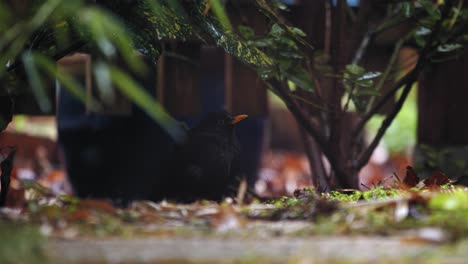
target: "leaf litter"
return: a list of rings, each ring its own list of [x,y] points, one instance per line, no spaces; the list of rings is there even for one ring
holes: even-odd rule
[[[319,194],[312,188],[297,189],[293,196],[265,201],[241,198],[243,203],[238,205],[234,199],[228,199],[222,203],[200,201],[190,204],[180,204],[167,201],[158,202],[144,201],[135,201],[126,208],[115,207],[110,201],[102,200],[80,199],[70,195],[55,195],[36,182],[22,182],[20,189],[25,197],[11,207],[5,207],[0,210],[0,222],[2,226],[19,225],[37,227],[42,236],[64,239],[101,238],[123,237],[218,236],[262,237],[281,236],[348,235],[372,235],[401,237],[403,241],[440,243],[460,240],[468,235],[468,193],[466,188],[454,185],[443,173],[437,172],[425,180],[420,180],[412,168],[408,167],[403,181],[397,177],[393,187],[377,186],[366,191],[350,190],[339,190],[334,192]]]

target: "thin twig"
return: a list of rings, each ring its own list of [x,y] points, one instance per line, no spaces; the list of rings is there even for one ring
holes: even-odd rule
[[[195,67],[200,67],[200,63],[195,60],[194,60],[187,56],[178,53],[165,50],[162,54],[170,58],[173,58],[180,61],[185,62]]]
[[[367,163],[370,157],[388,128],[391,124],[401,109],[408,95],[411,90],[413,84],[416,80],[417,76],[416,71],[412,71],[411,78],[406,84],[402,94],[396,104],[392,111],[384,120],[381,125],[376,135],[369,146],[359,158],[355,168],[359,170],[361,168]]]
[[[290,95],[291,97],[296,99],[304,103],[309,105],[322,111],[326,111],[328,110],[323,107],[318,104],[314,103],[309,100],[305,99],[302,97],[295,94],[291,94],[290,92]]]
[[[280,97],[285,103],[288,108],[295,117],[301,126],[303,126],[309,134],[313,136],[317,142],[322,148],[326,147],[326,141],[322,134],[320,134],[318,128],[308,119],[305,116],[301,111],[300,108],[290,95],[289,91],[284,87],[285,85],[284,83],[274,80],[276,81],[270,81],[270,84],[273,91],[277,92]]]
[[[315,93],[317,97],[318,100],[324,102],[322,95],[322,91],[320,82],[318,79],[317,75],[315,74],[314,73],[313,69],[312,69],[310,60],[307,60],[306,66],[310,76],[311,76],[315,85]]]
[[[365,34],[353,59],[351,64],[359,64],[370,42],[371,38],[371,32],[370,34],[369,32]]]
[[[368,189],[368,190],[372,189],[366,185],[362,183],[361,182],[361,186],[362,186]]]
[[[357,42],[353,41],[352,47],[357,49],[351,63],[354,64],[358,64],[366,52],[369,45],[372,41],[374,36],[373,31],[368,30],[368,17],[371,12],[371,0],[361,0],[359,10],[356,21],[353,26],[353,31],[352,35],[356,36],[360,36],[363,31],[367,31],[362,38],[359,47],[356,47]]]
[[[375,88],[376,91],[380,91],[387,80],[390,73],[392,71],[396,64],[398,57],[399,53],[404,42],[404,39],[400,39],[395,45],[393,52],[389,61],[388,65],[384,71]],[[375,100],[376,96],[373,96],[369,99],[368,104],[368,108],[366,112],[368,112],[373,104]]]
[[[353,137],[356,138],[362,131],[365,125],[381,108],[384,105],[391,99],[392,99],[395,94],[399,89],[410,81],[412,76],[414,73],[415,69],[412,70],[412,71],[397,81],[394,85],[392,89],[379,100],[371,110],[366,113],[366,114],[361,120],[353,131]]]
[[[348,93],[347,99],[345,104],[343,108],[343,114],[347,112],[348,110],[351,99],[356,87],[356,84],[355,86],[354,84]]]

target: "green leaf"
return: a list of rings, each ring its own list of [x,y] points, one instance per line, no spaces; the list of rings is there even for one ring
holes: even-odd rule
[[[311,92],[315,90],[315,86],[311,76],[305,69],[300,69],[293,72],[285,72],[285,74],[286,78],[295,84],[300,88],[304,90],[309,91]]]
[[[3,2],[0,2],[0,31],[1,29],[3,33],[8,27],[8,26],[11,22],[12,16],[12,12],[8,6]]]
[[[293,61],[289,59],[281,58],[277,58],[275,61],[278,65],[281,71],[286,71],[292,67],[293,63]]]
[[[286,24],[281,22],[282,21],[281,17],[277,14],[276,10],[274,10],[266,0],[256,0],[256,2],[261,12],[265,14],[272,21],[274,21],[279,24],[286,29],[287,29],[288,33],[289,34],[299,43],[311,49],[315,48],[311,45],[301,37],[300,37],[296,34],[293,33]]]
[[[220,2],[220,0],[208,0],[214,13],[220,22],[221,24],[225,29],[232,30],[232,26],[228,17],[223,6]]]
[[[302,37],[306,37],[307,35],[306,33],[299,28],[295,27],[289,27],[288,30],[289,28],[290,32],[297,36]]]
[[[89,30],[90,34],[92,35],[92,39],[106,56],[111,57],[116,56],[116,51],[118,50],[120,54],[129,66],[136,72],[141,72],[145,70],[144,65],[139,56],[136,56],[133,41],[125,30],[125,25],[116,17],[107,11],[96,8],[83,8],[79,14],[81,18],[79,24]]]
[[[362,114],[363,113],[366,111],[367,101],[368,100],[365,100],[361,97],[360,97],[353,95],[352,94],[351,99],[355,106],[357,112]]]
[[[358,94],[356,95],[366,95],[379,96],[381,95],[380,92],[377,91],[373,88],[366,88],[362,87],[358,89],[357,89],[356,93]]]
[[[78,82],[69,74],[56,66],[56,63],[49,58],[43,55],[35,53],[37,54],[33,54],[34,60],[39,68],[43,70],[48,73],[51,78],[55,78],[58,82],[74,96],[82,102],[86,102],[87,96],[84,87]],[[90,99],[90,107],[93,109],[98,109],[98,104],[94,100]]]
[[[361,87],[368,88],[373,86],[373,80],[369,79],[362,79],[364,80],[359,79],[354,83],[358,86]]]
[[[157,101],[136,82],[121,70],[116,67],[110,66],[111,78],[115,86],[126,96],[138,105],[151,117],[161,125],[176,142],[182,142],[186,134],[186,132],[178,121],[174,120]]]
[[[381,74],[381,72],[366,72],[366,73],[359,77],[358,80],[361,81],[359,80],[364,80],[373,79],[379,77]]]
[[[218,46],[224,49],[228,53],[240,60],[240,61],[252,66],[256,69],[262,72],[268,72],[273,65],[273,60],[268,57],[264,52],[259,49],[248,44],[240,39],[237,35],[225,30],[220,26],[218,21],[211,19],[210,16],[204,16],[198,6],[197,10],[196,17],[204,30],[211,36]]]
[[[267,47],[271,47],[274,43],[273,39],[269,38],[264,38],[266,39],[261,39],[253,41],[248,41],[247,44],[252,45],[252,46],[262,48]]]
[[[35,63],[34,58],[30,52],[23,54],[22,59],[25,71],[29,80],[29,84],[31,85],[33,94],[35,98],[38,103],[39,107],[43,113],[50,113],[52,109],[51,103],[47,94]]]
[[[254,30],[250,27],[242,25],[239,25],[238,29],[240,34],[243,38],[247,40],[251,40],[255,38],[255,34]]]
[[[113,89],[112,85],[112,81],[110,76],[110,72],[109,65],[106,63],[102,61],[98,61],[95,63],[93,63],[93,68],[95,79],[99,93],[101,99],[106,103],[112,103],[115,99],[114,89]]]
[[[194,35],[194,29],[186,20],[186,13],[177,1],[169,1],[170,8],[157,1],[144,1],[148,4],[149,8],[146,12],[147,21],[149,22],[148,25],[152,25],[144,32],[157,32],[157,39],[159,40],[163,39],[168,40],[176,40],[185,41]],[[155,39],[152,39],[153,44]]]
[[[456,43],[453,43],[449,44],[444,44],[437,47],[437,51],[440,52],[444,53],[449,52],[460,49],[461,49],[464,47],[460,44]]]
[[[402,5],[401,9],[405,17],[411,17],[413,15],[414,11],[414,3],[410,2],[408,2],[400,4]]]
[[[287,58],[296,59],[304,59],[304,56],[301,54],[297,52],[293,51],[289,51],[285,50],[287,51],[280,51],[279,54],[280,55],[283,57]]]
[[[426,43],[426,39],[422,36],[418,35],[415,35],[414,39],[416,43],[419,47],[425,47]]]
[[[292,39],[286,36],[280,36],[274,38],[275,43],[273,44],[277,46],[276,48],[281,51],[282,50],[287,50],[292,51],[290,50],[298,51],[299,49],[295,41]]]
[[[279,37],[284,34],[285,31],[284,30],[279,24],[276,23],[272,25],[271,29],[269,34],[272,36]]]
[[[365,73],[365,69],[355,64],[350,64],[346,66],[345,71],[347,73],[351,75],[357,76],[361,76]]]
[[[272,1],[271,4],[276,8],[280,10],[287,11],[289,11],[287,5],[283,3],[282,2],[277,0],[278,1]]]
[[[419,2],[423,8],[429,15],[431,18],[432,19],[439,20],[441,17],[441,13],[436,3],[433,2],[435,1],[429,0],[420,0]]]

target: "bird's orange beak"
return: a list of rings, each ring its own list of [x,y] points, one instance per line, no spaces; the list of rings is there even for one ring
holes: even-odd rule
[[[232,126],[233,125],[248,117],[248,115],[242,114],[240,115],[234,116],[231,122]]]

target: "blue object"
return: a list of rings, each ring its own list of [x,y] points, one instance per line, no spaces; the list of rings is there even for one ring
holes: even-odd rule
[[[296,3],[296,0],[282,0],[281,2],[288,5],[292,5]]]
[[[64,154],[68,177],[70,181],[75,195],[84,198],[112,199],[115,203],[124,206],[132,200],[149,199],[157,200],[163,198],[165,189],[164,185],[168,172],[167,167],[174,149],[175,144],[165,130],[143,111],[135,105],[132,106],[132,114],[127,116],[117,116],[91,113],[87,114],[82,102],[79,101],[65,89],[60,89],[57,118],[59,143]],[[140,80],[141,85],[155,96],[155,80],[151,82]]]
[[[360,0],[347,0],[348,5],[352,7],[358,7],[360,2]],[[333,0],[333,5],[336,6],[337,4],[337,0]]]

